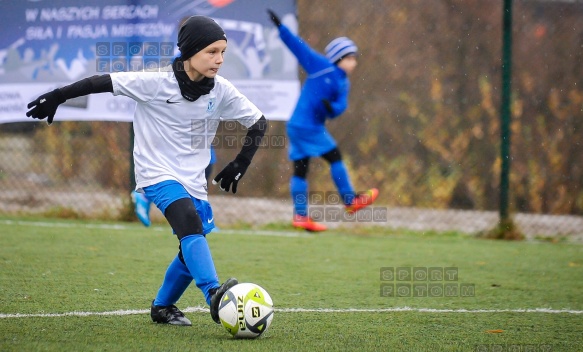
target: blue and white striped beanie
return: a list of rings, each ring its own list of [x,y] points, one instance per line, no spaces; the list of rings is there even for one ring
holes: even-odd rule
[[[328,59],[331,63],[335,63],[347,55],[352,54],[356,54],[358,49],[353,41],[346,37],[340,37],[333,40],[326,46],[325,50],[325,54]]]

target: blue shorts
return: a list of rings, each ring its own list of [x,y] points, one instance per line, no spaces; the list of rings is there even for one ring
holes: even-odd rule
[[[336,148],[337,146],[335,141],[324,126],[313,128],[300,128],[292,126],[288,124],[286,127],[289,143],[289,159],[293,161],[299,160],[308,157],[318,157]]]
[[[164,214],[168,206],[175,201],[180,199],[189,198],[191,199],[201,219],[203,227],[203,235],[207,234],[213,230],[215,226],[212,209],[209,202],[204,200],[201,200],[191,196],[179,182],[170,180],[169,181],[165,181],[143,188],[143,190],[147,198],[155,204],[161,211]]]

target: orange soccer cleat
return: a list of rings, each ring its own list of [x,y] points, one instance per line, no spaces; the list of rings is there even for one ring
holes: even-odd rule
[[[292,224],[293,227],[303,229],[307,231],[314,232],[319,232],[327,230],[326,226],[313,221],[309,216],[303,216],[295,214],[293,219]]]
[[[380,190],[373,188],[365,192],[366,193],[358,194],[353,200],[352,204],[346,206],[346,212],[353,213],[372,204],[378,196]]]

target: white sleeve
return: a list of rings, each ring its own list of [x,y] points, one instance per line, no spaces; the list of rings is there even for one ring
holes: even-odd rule
[[[222,82],[225,86],[223,98],[221,104],[221,110],[220,112],[221,120],[236,120],[243,125],[248,128],[257,122],[263,115],[261,111],[245,96],[241,93],[228,81],[225,80]]]
[[[138,102],[148,102],[155,98],[158,93],[160,77],[157,72],[115,72],[110,74],[112,81],[113,91],[113,95],[121,95],[129,97]]]

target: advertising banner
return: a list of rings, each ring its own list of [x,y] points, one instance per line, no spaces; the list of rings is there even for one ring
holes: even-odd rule
[[[224,63],[219,73],[230,81],[263,111],[267,119],[284,120],[289,118],[299,95],[300,86],[297,61],[280,40],[276,29],[266,13],[267,6],[282,16],[283,23],[297,31],[295,0],[266,1],[256,0],[85,0],[21,0],[16,1],[1,1],[0,26],[0,123],[36,121],[26,117],[27,104],[43,93],[92,75],[123,71],[153,70],[169,65],[179,52],[175,43],[180,21],[192,15],[206,15],[218,22],[227,32],[228,45]],[[110,92],[71,99],[59,107],[55,120],[131,121],[135,103],[127,97],[114,97]]]

